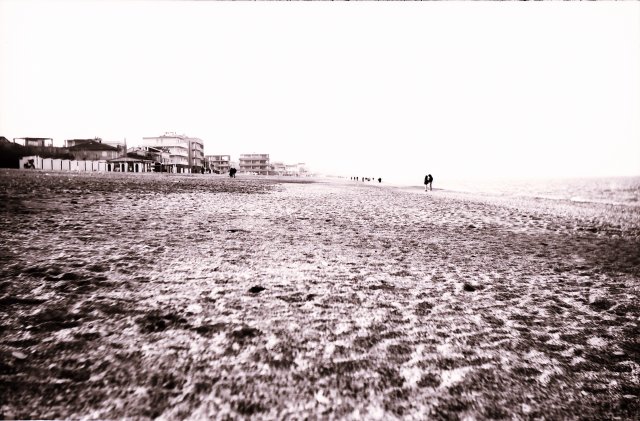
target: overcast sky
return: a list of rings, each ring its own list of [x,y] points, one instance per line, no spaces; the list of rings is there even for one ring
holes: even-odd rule
[[[412,179],[430,172],[439,177],[528,176],[640,175],[640,2],[580,4],[576,3],[244,3],[124,1],[79,2],[0,0],[0,135],[8,137],[52,137],[56,139],[101,137],[108,141],[127,139],[129,146],[139,144],[142,137],[173,131],[204,139],[207,154],[270,153],[272,160],[307,163],[313,170],[345,175]]]

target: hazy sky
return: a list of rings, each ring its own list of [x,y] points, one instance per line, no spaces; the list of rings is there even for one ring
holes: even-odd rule
[[[129,145],[139,144],[141,138],[173,131],[204,139],[206,154],[270,153],[273,161],[306,162],[314,170],[344,175],[420,178],[428,171],[442,178],[463,176],[598,175],[640,175],[640,2],[582,4],[574,3],[245,3],[122,1],[80,2],[0,0],[0,135],[8,137],[52,137],[57,140],[99,136],[108,141],[126,139]]]

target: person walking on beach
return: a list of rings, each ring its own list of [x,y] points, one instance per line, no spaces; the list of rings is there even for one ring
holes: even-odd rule
[[[432,186],[433,178],[431,174],[427,174],[429,175],[426,175],[424,181],[425,187],[425,191],[430,190],[432,190]]]

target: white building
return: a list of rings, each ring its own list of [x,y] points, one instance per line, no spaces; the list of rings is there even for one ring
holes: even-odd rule
[[[300,177],[304,177],[309,176],[309,172],[307,168],[305,163],[297,163],[295,164],[286,164],[285,166],[285,170],[284,175]]]
[[[230,162],[230,155],[205,155],[205,167],[210,170],[216,173],[220,174],[224,174],[228,173],[231,167]]]
[[[269,154],[241,154],[239,158],[239,171],[242,173],[246,173],[262,175],[269,175]]]
[[[280,162],[272,162],[270,165],[270,175],[285,175],[286,169],[286,167],[284,163]]]
[[[143,146],[159,148],[165,148],[169,151],[170,164],[175,166],[177,172],[198,172],[204,167],[204,145],[201,139],[183,135],[179,135],[174,132],[168,132],[163,135],[155,137],[144,137],[142,143]]]

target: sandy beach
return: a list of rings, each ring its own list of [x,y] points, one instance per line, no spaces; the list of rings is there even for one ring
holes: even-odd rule
[[[637,207],[480,197],[438,190],[431,192],[340,180],[227,178],[203,175],[50,173],[0,169],[0,418],[67,418],[264,419],[635,419],[640,413],[640,215]]]

